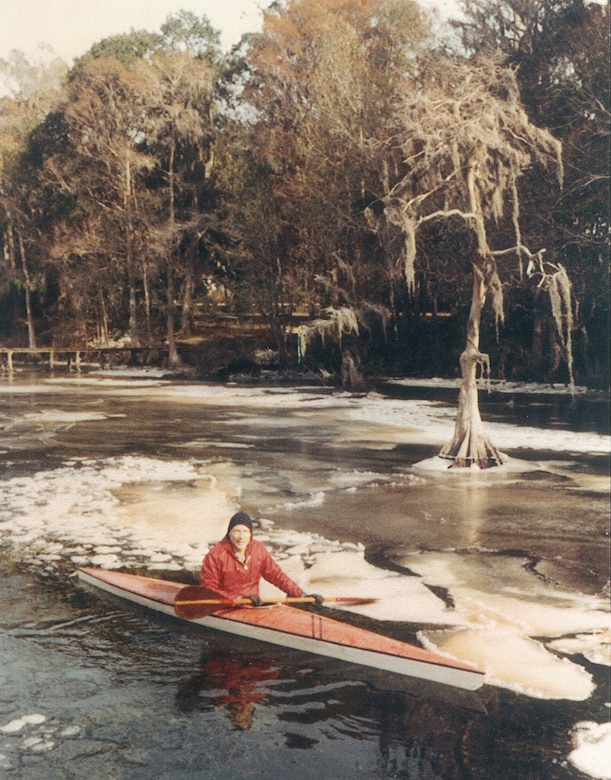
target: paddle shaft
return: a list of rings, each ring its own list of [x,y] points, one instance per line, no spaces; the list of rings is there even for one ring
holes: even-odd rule
[[[238,607],[252,604],[252,600],[246,597],[231,599],[224,599],[208,589],[196,586],[186,586],[179,591],[174,600],[174,608],[177,615],[187,619],[197,619],[202,618],[224,608]],[[307,603],[316,603],[316,598],[312,596],[304,596],[300,597],[288,597],[284,599],[261,599],[261,605]],[[355,604],[360,603],[371,603],[372,599],[353,598],[347,597],[337,597],[333,598],[325,598],[323,602],[342,602]]]
[[[228,606],[253,605],[250,598],[237,598],[232,600],[214,599],[206,599],[184,600],[177,597],[174,603],[181,605],[194,605],[198,604],[207,605]],[[309,596],[305,597],[288,597],[284,599],[261,599],[260,604],[263,605],[282,604],[305,603],[316,603],[316,598]],[[366,599],[345,597],[325,598],[324,602],[342,602],[359,603],[372,600]]]

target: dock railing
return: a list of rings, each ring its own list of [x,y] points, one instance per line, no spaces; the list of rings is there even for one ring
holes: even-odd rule
[[[0,347],[0,366],[10,373],[14,372],[16,363],[22,361],[28,364],[47,364],[50,370],[63,364],[70,371],[74,370],[80,372],[83,363],[97,363],[103,368],[124,364],[140,366],[151,365],[162,365],[167,361],[168,349],[164,347],[91,347],[80,348],[58,347],[32,348],[6,347]]]

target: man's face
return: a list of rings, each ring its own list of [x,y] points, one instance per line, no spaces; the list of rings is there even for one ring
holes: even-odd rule
[[[229,538],[236,552],[242,553],[245,552],[251,537],[250,529],[244,525],[238,524],[232,528],[229,534]]]

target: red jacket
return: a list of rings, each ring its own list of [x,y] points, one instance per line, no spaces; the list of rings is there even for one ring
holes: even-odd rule
[[[261,577],[292,597],[300,597],[304,590],[285,574],[262,543],[252,538],[245,551],[245,563],[240,562],[235,555],[230,539],[226,536],[222,541],[215,545],[203,559],[200,577],[200,585],[228,598],[236,598],[253,594],[259,594],[259,582]]]

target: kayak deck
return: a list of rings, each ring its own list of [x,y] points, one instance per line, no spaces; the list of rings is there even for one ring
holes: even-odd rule
[[[433,681],[469,690],[476,690],[483,684],[484,674],[471,665],[322,615],[281,604],[267,607],[235,607],[223,608],[206,617],[184,621],[233,634],[399,674]],[[184,586],[180,583],[101,569],[82,568],[78,570],[78,578],[85,583],[112,594],[162,613],[177,617],[173,606],[175,597]]]

